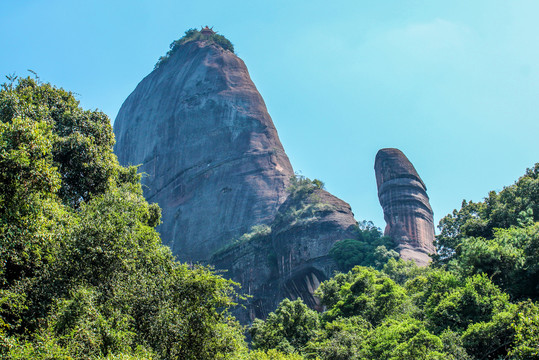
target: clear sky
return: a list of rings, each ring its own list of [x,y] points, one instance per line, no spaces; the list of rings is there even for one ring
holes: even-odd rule
[[[28,68],[37,72],[41,79],[77,93],[83,107],[102,110],[114,119],[123,101],[166,51],[170,43],[190,28],[209,25],[232,41],[238,54],[247,64],[252,78],[265,100],[293,167],[307,177],[323,179],[328,190],[351,204],[357,219],[373,220],[380,228],[385,226],[378,199],[373,167],[376,152],[383,147],[398,147],[409,157],[427,186],[436,221],[459,206],[463,199],[479,201],[491,190],[499,190],[511,184],[539,159],[539,2],[522,0],[384,1],[307,1],[285,0],[259,1],[97,0],[89,1],[55,0],[1,0],[0,5],[0,75],[15,74],[26,77]]]

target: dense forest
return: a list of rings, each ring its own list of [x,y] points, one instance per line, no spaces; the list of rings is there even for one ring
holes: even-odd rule
[[[136,167],[121,167],[112,151],[115,142],[109,118],[101,112],[81,109],[73,94],[35,79],[10,77],[0,92],[0,355],[4,359],[322,359],[539,359],[539,176],[539,164],[528,170],[516,183],[498,192],[492,192],[481,202],[463,202],[461,209],[441,219],[433,263],[424,269],[398,259],[390,241],[374,225],[364,222],[358,238],[340,241],[331,252],[343,272],[322,283],[316,293],[326,309],[322,314],[310,309],[300,300],[284,300],[266,320],[256,320],[247,330],[228,314],[241,295],[241,288],[205,266],[177,263],[154,229],[160,222],[160,208],[145,201]],[[252,341],[246,342],[246,331]]]

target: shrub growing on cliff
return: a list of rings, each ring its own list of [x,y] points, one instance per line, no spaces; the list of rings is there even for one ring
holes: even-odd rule
[[[234,46],[227,38],[222,35],[216,33],[209,35],[204,35],[196,29],[193,28],[186,31],[184,36],[181,38],[172,42],[170,45],[170,49],[165,56],[160,57],[154,68],[155,69],[159,68],[163,64],[183,45],[189,42],[194,41],[202,40],[210,42],[215,44],[226,50],[230,51],[234,54]]]
[[[325,211],[332,210],[332,205],[323,202],[315,192],[324,189],[324,183],[317,179],[312,180],[306,177],[300,175],[296,175],[290,178],[290,184],[287,190],[289,194],[285,204],[288,206],[286,211],[278,213],[274,223],[283,223],[289,226],[306,223],[316,219],[317,215]]]
[[[238,238],[232,240],[231,242],[217,250],[212,256],[218,256],[248,242],[253,241],[261,240],[267,237],[271,234],[271,228],[267,225],[264,224],[252,226],[249,232],[242,235]]]
[[[315,189],[325,189],[325,184],[321,180],[317,179],[312,180],[302,175],[298,175],[296,174],[290,178],[290,183],[287,189],[291,197],[300,197],[304,194],[308,194],[312,193]]]

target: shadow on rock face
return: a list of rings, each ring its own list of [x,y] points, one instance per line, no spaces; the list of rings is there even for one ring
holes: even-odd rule
[[[307,306],[318,311],[323,311],[323,307],[320,303],[320,300],[314,296],[314,292],[322,282],[329,278],[320,270],[313,267],[309,267],[303,269],[287,279],[283,285],[283,291],[287,298],[294,300],[298,298],[301,298]]]
[[[330,278],[338,268],[329,254],[329,250],[337,241],[356,237],[358,227],[348,204],[321,189],[315,189],[299,197],[291,196],[281,205],[274,221],[271,225],[271,232],[264,237],[247,242],[225,252],[213,257],[211,261],[218,268],[228,269],[227,276],[241,283],[243,292],[253,296],[244,303],[246,310],[239,310],[234,313],[243,324],[251,322],[256,318],[265,319],[269,313],[275,310],[279,302],[285,298],[295,299],[300,298],[311,308],[322,311],[323,309],[314,293],[321,282]]]

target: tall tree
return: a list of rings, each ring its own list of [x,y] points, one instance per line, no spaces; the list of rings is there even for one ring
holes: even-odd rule
[[[148,204],[144,198],[136,168],[121,167],[112,151],[114,138],[108,117],[101,112],[82,110],[72,93],[30,78],[10,80],[0,90],[0,357],[7,359],[95,359],[108,358],[218,359],[246,351],[240,326],[227,314],[235,296],[235,284],[216,275],[209,268],[179,264],[161,243],[155,227],[160,221],[160,208],[155,204]]]

